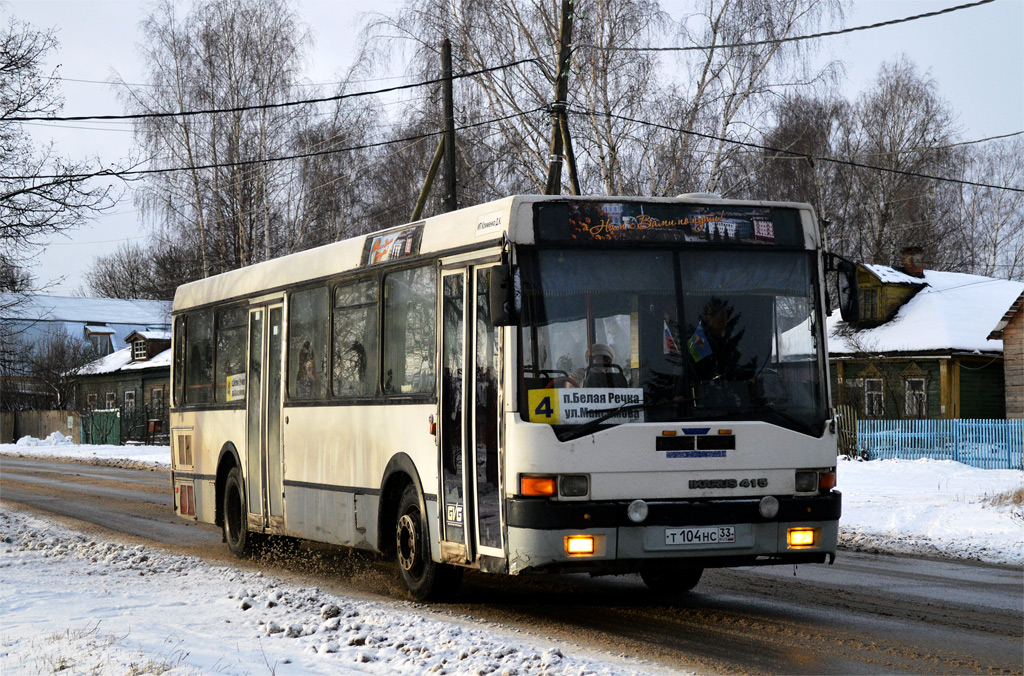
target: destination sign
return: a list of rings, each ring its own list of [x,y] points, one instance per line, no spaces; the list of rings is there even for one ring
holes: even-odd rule
[[[537,203],[535,217],[537,240],[549,242],[571,242],[662,241],[698,244],[743,244],[796,247],[803,247],[804,238],[798,209],[721,205],[642,202],[567,202]]]

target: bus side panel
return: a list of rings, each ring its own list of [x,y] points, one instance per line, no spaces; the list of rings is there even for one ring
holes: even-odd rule
[[[175,510],[181,516],[206,523],[214,523],[217,508],[215,482],[221,450],[228,443],[234,444],[244,459],[245,410],[229,410],[171,412],[171,456],[175,479]],[[180,486],[185,482],[193,482],[194,514],[182,514],[182,507],[189,502],[180,500]],[[247,482],[246,468],[242,466],[243,476]]]
[[[286,532],[295,537],[376,550],[378,539],[378,511],[382,478],[388,463],[395,454],[404,453],[411,457],[425,493],[432,546],[436,557],[436,494],[438,482],[437,449],[429,428],[430,416],[437,412],[434,404],[391,405],[385,406],[294,406],[285,408],[284,441],[285,516]]]

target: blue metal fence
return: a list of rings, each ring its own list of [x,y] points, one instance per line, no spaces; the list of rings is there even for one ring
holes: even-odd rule
[[[869,459],[916,459],[925,458],[955,461],[985,469],[1024,469],[1024,420],[998,420],[947,419],[943,420],[857,420],[857,451]]]

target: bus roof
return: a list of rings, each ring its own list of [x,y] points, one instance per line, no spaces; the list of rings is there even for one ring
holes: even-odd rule
[[[381,263],[411,256],[497,245],[503,237],[520,244],[534,244],[533,205],[542,202],[586,202],[620,204],[671,204],[722,205],[732,207],[765,207],[799,209],[806,214],[802,219],[806,248],[818,247],[820,236],[813,220],[813,211],[809,205],[802,203],[728,200],[713,196],[648,197],[537,195],[518,195],[468,207],[412,223],[378,231],[295,253],[182,285],[175,291],[174,312],[237,298],[254,297],[293,285],[372,267]]]

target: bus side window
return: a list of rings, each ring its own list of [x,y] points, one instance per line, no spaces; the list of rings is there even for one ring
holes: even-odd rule
[[[338,286],[335,292],[335,303],[333,319],[333,394],[339,396],[366,396],[375,394],[377,381],[377,280],[371,279]]]
[[[435,393],[435,368],[436,274],[432,265],[390,273],[384,280],[383,375],[384,393],[397,395],[430,394]]]
[[[215,394],[217,403],[239,401],[245,398],[245,355],[247,336],[247,310],[244,306],[217,310],[216,361],[215,359],[216,381]]]
[[[184,404],[183,395],[183,386],[185,374],[185,352],[186,346],[185,339],[186,315],[179,315],[174,319],[173,386],[173,405],[180,406]]]
[[[213,334],[213,313],[209,309],[188,315],[188,329],[186,333],[185,374],[185,404],[204,404],[213,402],[213,359],[214,355]]]
[[[291,399],[308,399],[323,398],[326,394],[328,332],[327,328],[328,308],[328,291],[325,286],[291,293],[289,305],[288,344],[288,393]]]

